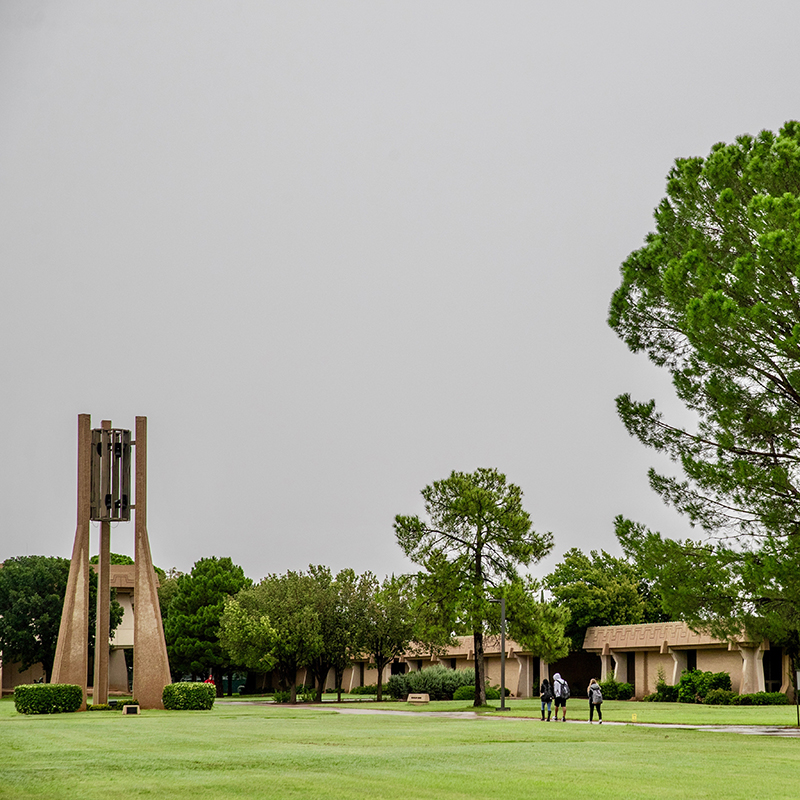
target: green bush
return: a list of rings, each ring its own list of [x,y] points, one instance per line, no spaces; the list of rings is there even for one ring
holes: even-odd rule
[[[702,702],[710,690],[720,689],[731,691],[732,686],[730,676],[727,672],[715,673],[693,670],[684,671],[678,684],[678,701],[686,703]]]
[[[731,702],[736,705],[785,705],[789,704],[788,696],[780,692],[759,692],[757,693],[735,695]]]
[[[453,695],[453,700],[464,701],[473,701],[475,696],[475,691],[474,686],[469,686],[465,685],[457,688]]]
[[[475,675],[474,670],[465,669],[459,670],[453,670],[437,664],[423,670],[410,672],[405,674],[392,676],[387,684],[387,691],[394,699],[400,699],[412,693],[428,693],[431,700],[447,700],[454,699],[455,692],[462,686],[472,686],[474,695]]]
[[[632,684],[626,682],[618,683],[617,698],[619,700],[630,700],[633,696],[634,692],[634,688]]]
[[[112,706],[106,703],[107,704],[93,704],[87,705],[87,711],[101,711],[116,710],[117,706]]]
[[[614,700],[618,699],[618,688],[620,684],[616,682],[613,678],[610,678],[599,683],[604,700]]]
[[[729,705],[733,702],[733,698],[737,695],[732,691],[724,689],[710,689],[703,700],[703,704],[714,705]]]
[[[81,686],[69,684],[30,684],[15,686],[14,695],[14,702],[17,712],[25,714],[43,714],[76,712],[83,704],[83,691]]]
[[[659,681],[656,685],[655,699],[659,702],[677,702],[678,698],[678,686],[674,685],[668,685],[663,681]]]
[[[604,700],[630,700],[633,696],[634,692],[634,688],[632,684],[625,682],[617,682],[613,677],[599,683]]]
[[[214,685],[209,683],[187,682],[179,682],[165,686],[162,695],[162,702],[167,710],[210,710],[213,706],[216,695],[216,689]]]
[[[273,701],[276,703],[287,703],[290,701],[291,695],[290,691],[286,690],[276,690],[273,695]]]
[[[377,687],[376,683],[371,685],[361,686],[352,688],[349,693],[353,695],[373,695],[377,694]],[[388,685],[384,688],[388,688]],[[391,676],[394,677],[399,677],[397,676]]]

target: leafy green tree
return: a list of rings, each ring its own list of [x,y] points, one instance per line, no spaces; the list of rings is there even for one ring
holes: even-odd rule
[[[473,637],[476,666],[475,706],[486,705],[483,637],[487,630],[487,622],[497,616],[489,601],[499,593],[502,585],[521,581],[517,568],[528,566],[544,557],[552,547],[552,534],[539,534],[532,530],[530,517],[522,507],[522,491],[497,470],[482,468],[473,473],[454,472],[446,479],[435,482],[422,490],[427,521],[415,516],[396,516],[394,526],[397,540],[406,555],[429,574],[428,586],[440,579],[454,592],[447,601],[450,616],[463,621]]]
[[[226,597],[224,610],[220,620],[219,636],[220,644],[232,662],[256,671],[267,672],[274,668],[272,653],[277,634],[268,617],[259,606],[257,593],[250,589],[240,591],[235,597]]]
[[[387,578],[380,584],[368,572],[367,588],[372,590],[364,615],[359,637],[364,652],[369,654],[372,664],[378,672],[377,687],[377,701],[382,701],[383,671],[386,666],[410,648],[414,637],[415,625],[412,609],[413,598],[410,593],[410,582],[404,578],[392,576]]]
[[[573,650],[581,650],[587,627],[597,625],[620,625],[662,621],[666,616],[655,599],[642,572],[626,559],[613,557],[604,551],[592,551],[587,555],[577,548],[568,550],[563,559],[545,579],[545,584],[557,605],[568,611],[569,615],[566,631],[571,640]]]
[[[566,632],[570,612],[555,602],[544,600],[541,583],[529,577],[503,585],[499,596],[506,598],[507,612],[507,632],[510,638],[533,655],[552,663],[568,655],[571,641]],[[496,630],[499,626],[499,622],[495,620],[492,626]]]
[[[127,555],[111,552],[109,563],[112,565],[119,565],[130,566],[135,564],[134,559]],[[90,564],[97,565],[99,562],[99,555],[95,555],[90,558]]]
[[[43,664],[46,682],[50,679],[57,645],[60,622],[70,567],[70,559],[42,556],[23,556],[6,559],[0,570],[0,651],[6,664],[20,662],[20,668],[24,670],[37,663]],[[88,641],[90,653],[94,651],[96,617],[97,575],[90,570],[90,593]],[[112,594],[109,636],[121,622],[124,611]]]
[[[223,685],[222,680],[224,672],[241,665],[232,664],[219,642],[219,628],[226,598],[251,585],[240,566],[234,565],[229,557],[199,559],[189,575],[181,575],[178,579],[177,591],[171,601],[165,628],[165,634],[171,670],[179,673],[205,674],[210,670],[214,677],[218,696],[222,695]]]
[[[289,571],[282,575],[272,574],[267,576],[257,585],[239,594],[234,602],[239,605],[253,618],[260,618],[262,626],[269,625],[273,631],[271,647],[263,656],[263,666],[270,664],[277,672],[282,685],[290,690],[290,702],[296,703],[296,676],[299,669],[310,666],[314,659],[318,657],[324,646],[318,612],[312,601],[315,591],[313,577],[301,572]]]
[[[678,159],[667,177],[667,195],[655,212],[656,229],[622,266],[622,282],[612,298],[609,323],[633,352],[645,352],[655,364],[669,370],[677,395],[697,421],[686,427],[666,421],[653,401],[636,402],[627,394],[617,398],[618,410],[630,434],[681,464],[682,477],[649,472],[652,488],[706,533],[706,542],[672,542],[623,517],[617,520],[617,534],[627,553],[652,570],[664,595],[665,607],[695,625],[723,634],[744,625],[756,636],[768,630],[797,657],[800,586],[794,572],[780,566],[797,562],[796,543],[800,529],[800,249],[800,123],[788,121],[777,135],[768,131],[714,146],[707,158]]]
[[[368,616],[369,602],[369,590],[372,584],[370,573],[359,577],[352,569],[343,570],[334,577],[326,566],[310,566],[308,574],[312,582],[312,589],[309,593],[308,600],[314,609],[319,626],[321,645],[310,661],[309,668],[315,679],[317,702],[321,701],[325,683],[330,670],[334,669],[336,689],[341,700],[341,681],[345,670],[350,664],[359,647],[359,637]]]

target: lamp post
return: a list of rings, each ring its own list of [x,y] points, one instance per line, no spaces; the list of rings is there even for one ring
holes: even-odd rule
[[[491,599],[489,602],[500,604],[501,616],[501,705],[497,710],[506,711],[505,702],[505,665],[506,651],[505,642],[506,620],[506,614],[505,597],[498,599]]]

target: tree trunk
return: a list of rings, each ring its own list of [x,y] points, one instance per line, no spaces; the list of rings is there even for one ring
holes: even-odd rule
[[[486,696],[486,688],[483,637],[482,631],[478,630],[473,632],[474,644],[475,668],[475,679],[476,681],[474,706],[478,707],[487,705]]]
[[[342,689],[343,669],[335,668],[335,685],[337,692],[337,702],[341,704],[342,698]]]
[[[385,667],[388,661],[384,661],[380,664],[376,658],[376,665],[378,673],[377,682],[377,702],[382,702],[382,674]]]
[[[317,672],[315,676],[317,683],[315,698],[316,703],[322,702],[322,697],[326,680],[330,670],[330,666],[322,666]]]
[[[214,668],[212,672],[215,684],[216,692],[216,697],[220,698],[224,696],[223,673],[221,668]]]

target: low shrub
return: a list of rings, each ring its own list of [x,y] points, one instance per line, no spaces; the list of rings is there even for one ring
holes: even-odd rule
[[[724,689],[710,689],[703,700],[703,704],[714,705],[730,705],[736,695],[733,691]]]
[[[664,682],[659,682],[656,686],[656,699],[660,702],[677,702],[678,698],[678,687],[675,685],[669,685]]]
[[[780,692],[760,692],[756,693],[735,695],[731,702],[736,705],[788,705],[789,701],[788,696]]]
[[[209,683],[187,682],[179,682],[165,686],[162,695],[162,702],[167,710],[210,710],[213,706],[216,695],[216,687]]]
[[[291,692],[287,690],[276,690],[273,695],[273,701],[276,703],[288,703],[291,698]]]
[[[298,695],[301,702],[306,703],[313,703],[316,699],[316,691],[305,686],[302,694]]]
[[[719,689],[731,691],[732,687],[730,676],[727,672],[714,673],[710,672],[702,672],[698,670],[690,670],[682,673],[678,686],[678,701],[686,703],[702,702],[709,691]]]
[[[469,686],[465,685],[457,688],[453,695],[453,700],[464,701],[473,701],[475,696],[475,691],[474,686]]]
[[[604,700],[618,700],[618,693],[620,684],[616,682],[613,678],[610,678],[599,683]]]
[[[349,693],[353,695],[373,695],[377,694],[377,687],[376,683],[371,685],[361,686],[352,688]],[[384,688],[388,688],[388,682]],[[399,676],[391,676],[393,678]]]
[[[474,685],[464,685],[457,688],[453,695],[452,699],[462,701],[474,701],[475,695],[475,690]],[[500,699],[500,690],[498,686],[493,687],[487,684],[486,689],[486,700],[496,700]],[[506,688],[506,696],[509,696],[509,690]]]
[[[81,686],[69,684],[31,684],[15,686],[14,695],[14,702],[17,712],[25,714],[39,714],[68,713],[77,711],[83,703],[83,691]]]
[[[454,699],[455,692],[462,686],[472,686],[474,695],[475,675],[474,670],[465,669],[459,670],[453,670],[438,664],[425,669],[392,676],[387,684],[387,691],[394,699],[400,699],[412,693],[428,693],[431,700],[447,700]]]
[[[625,682],[617,682],[613,677],[599,683],[604,700],[630,700],[633,696],[634,692],[634,688],[632,684]]]
[[[632,684],[626,682],[618,683],[617,698],[619,700],[630,700],[633,696],[634,692],[634,688]]]
[[[93,704],[87,705],[87,711],[103,711],[116,710],[117,706],[112,706],[106,703],[107,704]]]

